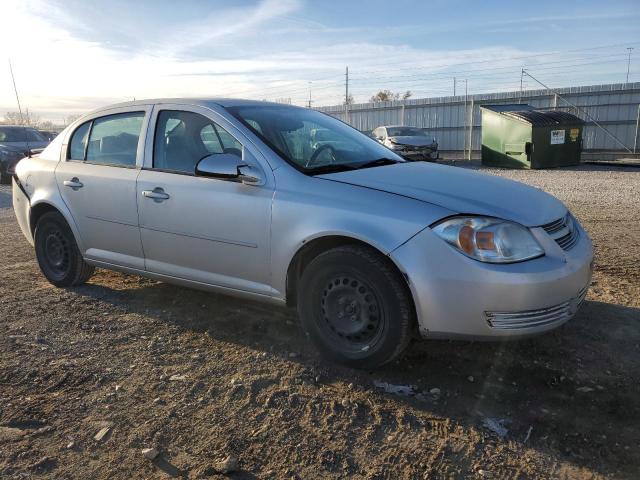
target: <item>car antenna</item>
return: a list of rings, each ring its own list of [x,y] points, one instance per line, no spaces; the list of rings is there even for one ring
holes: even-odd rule
[[[26,128],[24,117],[22,111],[18,93],[12,68],[10,57],[8,60],[10,72],[15,93],[19,112],[21,123],[23,127],[24,134],[27,147],[28,156],[30,157],[31,153],[31,148],[30,150],[29,143]]]
[[[22,124],[23,123],[24,125],[24,118],[22,113],[21,106],[17,89],[13,72],[12,67],[11,61],[12,60],[8,59],[9,66],[13,84],[14,90],[16,97],[19,112]]]

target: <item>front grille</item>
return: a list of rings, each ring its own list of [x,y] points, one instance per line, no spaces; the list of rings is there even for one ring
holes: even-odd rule
[[[566,216],[542,226],[542,227],[556,242],[563,250],[568,250],[575,246],[579,239],[579,230],[572,216],[568,213]]]
[[[495,329],[506,330],[513,330],[547,326],[556,324],[559,325],[570,319],[575,313],[587,294],[588,286],[585,286],[574,298],[560,304],[550,307],[539,309],[514,312],[485,312],[486,320],[489,326]]]

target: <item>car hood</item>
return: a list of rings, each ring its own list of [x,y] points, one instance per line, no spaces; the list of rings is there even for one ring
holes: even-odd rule
[[[389,140],[397,144],[415,146],[430,146],[435,143],[433,137],[419,136],[395,136],[393,137],[389,137]]]
[[[48,144],[48,142],[0,142],[0,148],[4,148],[4,149],[16,152],[26,152],[30,149],[34,149],[45,148]]]
[[[566,214],[566,207],[554,197],[537,188],[496,176],[461,168],[420,162],[407,162],[391,165],[322,175],[317,177],[324,179],[382,191],[407,197],[443,207],[459,214],[473,214],[491,216],[513,221],[529,227],[542,225],[557,220]]]

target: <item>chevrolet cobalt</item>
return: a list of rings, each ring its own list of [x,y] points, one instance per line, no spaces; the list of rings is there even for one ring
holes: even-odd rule
[[[306,336],[330,359],[353,367],[373,368],[392,361],[402,353],[412,337],[486,339],[530,336],[553,329],[571,319],[586,293],[591,278],[592,244],[585,230],[560,201],[538,189],[512,181],[456,167],[405,161],[390,149],[336,119],[311,109],[253,101],[222,99],[165,99],[123,103],[91,112],[70,125],[40,155],[20,160],[13,178],[13,204],[20,228],[33,247],[42,273],[54,285],[67,288],[88,281],[96,266],[141,275],[167,282],[296,307]]]

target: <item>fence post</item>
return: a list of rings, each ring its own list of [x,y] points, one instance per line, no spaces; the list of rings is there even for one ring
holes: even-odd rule
[[[639,127],[640,121],[640,103],[638,106],[638,110],[636,122],[636,127],[635,131],[634,144],[633,153],[635,154],[637,150],[638,134]]]
[[[474,120],[473,122],[474,101],[474,97],[473,99],[472,97],[470,106],[471,105],[469,117],[469,140],[468,145],[469,143],[468,154],[468,161],[471,161],[472,157],[473,137],[473,128]]]

